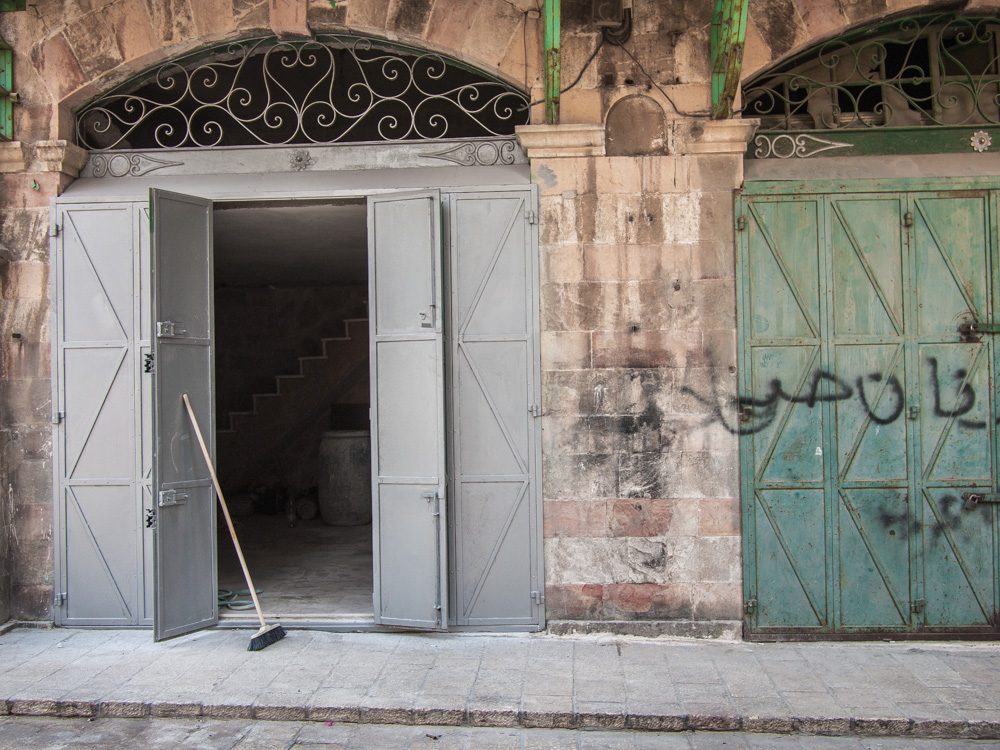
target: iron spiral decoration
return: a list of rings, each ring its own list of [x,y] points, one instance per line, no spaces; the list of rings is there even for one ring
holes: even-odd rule
[[[744,88],[744,116],[761,118],[760,132],[785,132],[798,130],[863,129],[976,125],[1000,125],[1000,18],[949,13],[909,18],[881,25],[868,32],[831,40],[780,68],[760,74]]]
[[[271,37],[228,44],[197,56],[170,62],[83,107],[77,114],[77,142],[90,150],[239,146],[318,145],[353,142],[429,140],[513,135],[515,126],[529,122],[528,101],[523,93],[503,82],[437,54],[397,46],[367,38],[327,35],[311,40],[284,41]]]

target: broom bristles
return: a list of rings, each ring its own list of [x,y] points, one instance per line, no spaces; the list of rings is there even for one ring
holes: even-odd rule
[[[261,650],[285,637],[286,633],[283,627],[279,623],[274,625],[266,626],[257,631],[251,639],[248,649],[250,651],[257,651]]]

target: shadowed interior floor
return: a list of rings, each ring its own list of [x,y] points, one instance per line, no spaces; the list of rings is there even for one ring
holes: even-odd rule
[[[372,618],[372,526],[336,527],[327,525],[320,519],[309,521],[298,520],[294,527],[289,527],[284,515],[257,515],[236,519],[238,533],[256,588],[261,589],[260,600],[266,615],[294,616],[307,615],[311,618],[357,616],[365,621]],[[237,590],[246,588],[235,552],[224,523],[219,519],[219,589]],[[220,616],[246,618],[254,612],[220,608]]]

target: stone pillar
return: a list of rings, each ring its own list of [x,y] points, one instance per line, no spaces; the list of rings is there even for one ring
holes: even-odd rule
[[[688,390],[701,394],[714,383],[719,391],[736,391],[733,190],[742,184],[742,158],[754,121],[673,120],[665,123],[666,143],[652,138],[649,154],[606,156],[603,125],[528,126],[517,131],[541,194],[540,230],[543,411],[543,491],[547,617],[555,630],[611,629],[623,632],[736,635],[741,615],[741,583],[737,441]]]
[[[32,145],[15,142],[0,144],[0,287],[0,433],[0,618],[4,619],[3,601],[9,601],[8,616],[21,620],[51,620],[53,572],[53,547],[51,435],[51,365],[49,259],[50,202],[79,174],[88,154],[67,141],[38,141]]]

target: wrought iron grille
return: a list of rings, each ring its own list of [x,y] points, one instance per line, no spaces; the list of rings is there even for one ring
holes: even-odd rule
[[[758,76],[744,87],[744,115],[761,118],[760,133],[811,130],[841,130],[936,126],[1000,125],[1000,18],[963,16],[949,12],[889,22],[824,43],[780,67]]]
[[[90,150],[273,145],[416,140],[513,135],[515,126],[529,122],[528,101],[524,94],[505,83],[438,54],[393,45],[372,39],[328,34],[309,41],[280,41],[272,37],[238,42],[165,64],[86,105],[77,114],[77,143]]]

